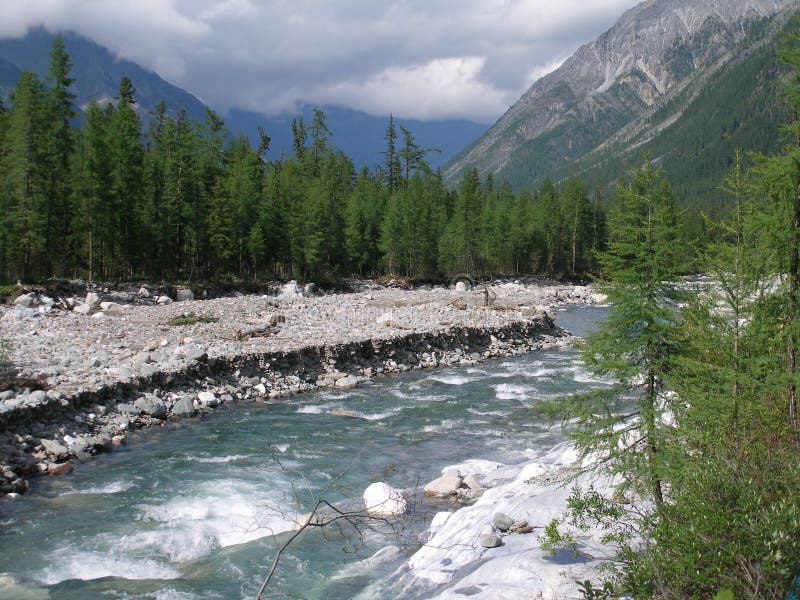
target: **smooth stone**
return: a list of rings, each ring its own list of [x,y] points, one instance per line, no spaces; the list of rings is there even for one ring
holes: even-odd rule
[[[494,535],[490,534],[483,534],[479,537],[478,542],[482,547],[487,548],[493,548],[498,547],[502,545],[502,540],[498,537]]]
[[[66,459],[69,455],[69,450],[57,441],[42,438],[40,442],[46,454],[53,457],[57,460]]]
[[[180,417],[189,417],[194,416],[195,410],[192,398],[188,396],[184,396],[176,402],[172,409],[173,416]]]
[[[99,302],[99,295],[93,292],[89,292],[86,296],[84,302],[91,307],[92,307]]]
[[[79,304],[72,309],[74,313],[85,315],[90,314],[92,310],[92,306],[89,304]]]
[[[195,298],[194,294],[191,289],[178,289],[176,293],[176,302],[187,301],[193,301]]]
[[[156,302],[160,305],[167,305],[173,303],[172,299],[169,296],[163,295],[157,298]]]
[[[73,467],[70,461],[68,461],[61,463],[52,463],[48,465],[48,472],[50,475],[57,476],[64,475],[72,471]]]
[[[461,486],[463,482],[461,477],[449,475],[451,476],[442,476],[430,482],[424,486],[424,495],[430,497],[445,497],[456,493],[456,492]]]
[[[219,403],[219,401],[213,392],[209,391],[202,391],[197,394],[198,401],[204,405],[211,407],[217,406]]]
[[[146,394],[146,395],[138,399],[134,403],[134,407],[140,412],[155,418],[162,418],[166,416],[166,406],[161,399],[151,394]]]
[[[18,296],[14,301],[14,305],[23,307],[24,308],[30,308],[34,304],[35,300],[35,294],[32,292]]]
[[[346,390],[354,388],[362,381],[359,377],[349,375],[335,381],[334,386],[337,389],[342,390]]]
[[[514,523],[514,519],[507,515],[501,512],[496,512],[493,518],[493,523],[494,527],[500,531],[507,531],[511,528]]]
[[[383,482],[376,482],[367,487],[363,494],[363,498],[367,513],[373,516],[384,517],[398,516],[404,514],[407,508],[407,502],[400,491]]]

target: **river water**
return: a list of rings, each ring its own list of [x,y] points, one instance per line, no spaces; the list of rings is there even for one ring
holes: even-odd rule
[[[574,350],[553,350],[491,361],[473,367],[418,371],[380,380],[373,385],[346,392],[325,392],[294,397],[265,405],[231,406],[205,418],[178,422],[134,434],[123,448],[76,468],[68,477],[36,479],[26,497],[0,500],[0,573],[8,573],[17,583],[0,582],[0,598],[252,599],[278,548],[287,540],[295,517],[310,510],[317,498],[337,502],[358,497],[372,481],[384,481],[396,488],[415,488],[440,475],[442,468],[474,457],[515,464],[560,442],[560,435],[534,409],[541,400],[579,391],[599,382],[581,366]],[[269,590],[312,598],[399,597],[386,579],[419,545],[419,538],[435,512],[457,507],[418,500],[398,522],[375,525],[374,529],[328,528],[307,531],[285,551]],[[606,313],[602,307],[577,307],[557,313],[557,323],[580,336]],[[386,562],[360,569],[357,562],[390,545]]]

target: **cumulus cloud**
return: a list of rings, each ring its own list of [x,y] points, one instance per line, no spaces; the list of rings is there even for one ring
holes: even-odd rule
[[[606,29],[637,0],[467,0],[454,3],[443,0],[336,0],[49,0],[30,0],[0,7],[0,37],[23,35],[28,27],[42,25],[51,30],[73,30],[146,67],[199,96],[219,110],[239,108],[270,114],[293,110],[299,103],[340,105],[380,115],[391,113],[408,118],[465,118],[487,122],[496,119],[538,77],[556,67],[578,47]]]

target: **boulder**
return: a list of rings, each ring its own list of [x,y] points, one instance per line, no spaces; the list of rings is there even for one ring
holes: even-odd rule
[[[195,410],[191,396],[184,396],[176,402],[172,409],[173,416],[178,417],[191,417],[195,415]]]
[[[176,293],[176,302],[187,301],[191,301],[195,299],[195,297],[191,289],[187,289],[178,289]]]
[[[88,292],[85,298],[85,303],[92,307],[98,303],[99,301],[99,295],[93,292]]]
[[[171,298],[170,297],[165,295],[162,295],[157,298],[156,302],[160,305],[167,305],[172,303],[173,302]]]
[[[292,280],[285,284],[282,288],[279,294],[279,298],[285,299],[289,299],[304,298],[304,290],[300,286],[296,280]]]
[[[33,306],[36,301],[36,297],[35,293],[31,292],[30,293],[19,295],[14,301],[14,305],[23,307],[24,308],[29,308]]]
[[[355,388],[361,382],[361,378],[352,375],[348,375],[344,377],[336,380],[334,384],[334,388],[341,390],[347,390]]]
[[[377,482],[370,485],[363,493],[363,498],[366,510],[371,516],[384,517],[398,516],[404,514],[407,508],[407,503],[401,492],[385,483],[381,482]]]
[[[116,312],[121,311],[123,307],[119,304],[115,302],[105,301],[100,302],[100,306],[101,310],[109,312]]]
[[[64,475],[72,471],[72,465],[70,461],[67,461],[62,463],[52,463],[48,465],[48,474],[55,476]]]
[[[46,454],[55,460],[61,460],[66,459],[69,455],[69,450],[56,440],[41,439],[40,442]]]
[[[138,296],[142,298],[149,298],[150,294],[148,289],[144,287],[140,287],[140,288],[137,293]]]
[[[77,305],[73,308],[73,312],[80,314],[87,315],[91,313],[92,309],[92,305],[87,303]]]
[[[213,392],[209,391],[202,391],[197,394],[198,401],[204,406],[213,407],[218,405],[219,401]]]
[[[455,494],[456,492],[461,486],[463,482],[462,478],[458,476],[449,475],[440,477],[430,482],[424,486],[424,495],[430,497],[446,497]]]
[[[146,394],[146,395],[138,399],[134,403],[134,407],[140,412],[155,418],[162,418],[166,416],[166,404],[159,398],[152,394]]]
[[[500,538],[494,535],[490,534],[482,534],[479,538],[478,542],[482,547],[487,548],[493,548],[501,546],[503,542]]]
[[[465,281],[461,280],[455,284],[455,291],[460,292],[466,292],[470,290],[470,287]]]
[[[493,525],[498,531],[504,532],[510,530],[515,523],[514,519],[507,515],[501,512],[496,512],[493,518]]]

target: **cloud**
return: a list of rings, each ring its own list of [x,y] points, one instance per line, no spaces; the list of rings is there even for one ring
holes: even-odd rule
[[[461,0],[458,4],[442,0],[336,0],[59,0],[30,0],[0,7],[0,36],[22,36],[28,27],[42,25],[52,30],[74,30],[104,45],[122,57],[136,61],[203,98],[218,110],[238,108],[270,114],[293,110],[299,103],[340,105],[384,116],[390,112],[405,118],[466,118],[487,122],[494,120],[529,87],[535,77],[557,66],[577,48],[609,27],[635,0]]]

